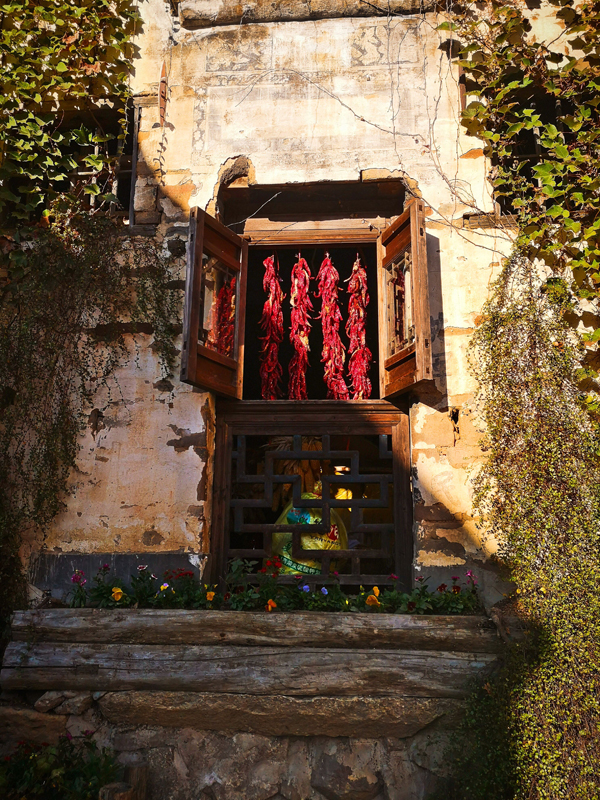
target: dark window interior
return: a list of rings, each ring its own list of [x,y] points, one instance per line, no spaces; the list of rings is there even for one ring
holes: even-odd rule
[[[327,251],[340,275],[339,305],[343,319],[340,327],[340,336],[344,346],[348,345],[345,325],[348,315],[348,296],[345,282],[349,277],[358,252],[367,271],[370,302],[367,308],[367,344],[373,355],[369,377],[372,384],[372,399],[379,399],[378,362],[378,310],[376,259],[376,248],[373,243],[345,246],[335,246],[323,245],[298,248],[287,247],[267,248],[249,247],[248,276],[246,298],[246,319],[243,399],[248,400],[261,400],[260,364],[261,330],[259,324],[266,296],[262,283],[264,271],[263,261],[274,254],[278,257],[282,290],[286,296],[283,302],[284,330],[284,339],[279,351],[279,360],[283,369],[283,399],[287,399],[288,366],[294,351],[289,339],[290,323],[290,305],[289,298],[292,269],[299,251],[309,264],[313,279],[317,276],[321,264]],[[310,289],[313,306],[310,337],[309,370],[307,374],[307,390],[309,399],[326,399],[327,391],[323,378],[324,372],[321,356],[323,341],[321,322],[318,318],[321,308],[321,300],[313,296],[318,291],[317,281],[312,279]]]
[[[395,180],[356,182],[335,182],[327,183],[239,186],[224,188],[219,192],[218,203],[220,221],[236,233],[243,234],[246,220],[252,217],[264,218],[285,223],[301,222],[309,220],[390,218],[402,213],[406,192],[403,182]]]

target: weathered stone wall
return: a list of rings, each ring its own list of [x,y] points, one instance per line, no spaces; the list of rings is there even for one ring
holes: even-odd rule
[[[101,711],[102,694],[66,692],[51,698],[22,693],[5,694],[0,703],[0,756],[10,752],[20,739],[54,743],[67,732],[74,737],[81,737],[85,731],[93,731],[95,741],[101,746],[112,748],[123,765],[145,762],[150,766],[147,800],[306,800],[423,800],[445,777],[444,751],[457,723],[458,714],[447,714],[425,729],[402,738],[373,738],[273,736],[231,731],[219,733],[186,727],[161,727],[159,718],[154,726],[120,725],[108,722]]]

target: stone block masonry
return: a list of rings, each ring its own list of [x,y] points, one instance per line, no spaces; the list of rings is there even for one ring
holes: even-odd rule
[[[51,742],[66,731],[75,736],[92,729],[98,742],[115,748],[123,764],[149,763],[149,800],[337,800],[421,800],[444,780],[444,748],[456,725],[472,679],[492,669],[503,647],[494,627],[484,616],[460,617],[316,613],[264,614],[247,612],[60,609],[17,613],[12,621],[13,640],[6,651],[2,672],[3,702],[0,706],[0,722],[11,722],[10,730],[1,741],[6,753],[23,732],[40,731]]]

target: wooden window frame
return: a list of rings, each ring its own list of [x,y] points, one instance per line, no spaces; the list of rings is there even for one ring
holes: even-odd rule
[[[190,362],[190,355],[184,351],[182,379],[221,395],[217,400],[211,551],[206,573],[209,580],[223,585],[229,554],[229,519],[231,495],[231,458],[234,434],[283,435],[326,432],[392,433],[393,467],[395,493],[394,523],[395,527],[394,570],[405,590],[412,586],[413,536],[413,511],[410,472],[410,447],[407,393],[432,377],[432,367],[425,224],[425,206],[421,200],[410,198],[403,213],[383,231],[359,223],[338,230],[316,225],[314,229],[273,231],[239,237],[224,228],[231,242],[240,242],[242,269],[238,290],[239,333],[241,344],[237,363],[229,366],[238,372],[234,391],[219,392],[216,386],[198,382],[198,360]],[[245,302],[239,302],[246,290],[248,247],[307,246],[338,246],[346,244],[376,245],[377,251],[380,400],[335,401],[331,400],[311,401],[242,401],[243,373],[243,343]],[[412,297],[416,299],[413,314],[418,331],[414,345],[399,357],[386,358],[384,291],[384,269],[408,247],[412,249]],[[184,341],[189,339],[190,330],[197,330],[199,297],[198,272],[188,268],[186,283],[186,312],[184,323]],[[196,245],[190,248],[189,261],[193,263],[202,253],[198,231],[199,223],[223,230],[223,226],[198,209],[192,209],[190,239]],[[371,580],[383,584],[392,582],[389,576],[354,574],[343,578],[343,583],[358,584]],[[215,354],[208,353],[208,358],[214,360]]]

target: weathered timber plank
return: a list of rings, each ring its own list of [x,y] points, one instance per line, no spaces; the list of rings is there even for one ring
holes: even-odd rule
[[[260,695],[323,696],[353,695],[384,696],[463,697],[472,678],[490,668],[497,658],[492,654],[475,654],[421,651],[366,650],[330,650],[311,648],[176,646],[113,644],[92,645],[12,642],[6,649],[1,679],[5,689],[79,689],[102,690],[151,689],[256,694]]]
[[[401,738],[409,737],[441,717],[459,718],[463,703],[457,699],[385,697],[314,697],[264,696],[236,694],[146,691],[107,692],[99,701],[101,712],[108,721],[118,724],[159,726],[230,732],[246,732],[275,736],[283,735],[306,736],[348,736],[366,738],[394,737]]]
[[[268,615],[264,613],[137,609],[121,610],[84,609],[54,609],[42,611],[24,611],[15,613],[12,624],[13,641],[105,643],[227,645],[242,646],[272,646],[340,648],[361,648],[427,650],[442,650],[464,652],[500,652],[503,644],[492,622],[481,616],[427,616],[319,613],[280,613]]]

